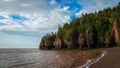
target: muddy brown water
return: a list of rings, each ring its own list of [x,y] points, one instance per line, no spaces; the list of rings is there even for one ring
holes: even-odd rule
[[[78,50],[79,51],[74,50],[76,51],[72,50],[73,51],[67,50],[69,51],[63,50],[46,50],[30,49],[0,49],[0,68],[76,68],[78,66],[83,65],[87,60],[87,56],[88,58],[89,53],[85,51],[80,51]],[[92,51],[91,53],[93,53]]]

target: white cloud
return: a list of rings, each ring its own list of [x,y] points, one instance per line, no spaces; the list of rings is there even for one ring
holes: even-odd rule
[[[2,1],[8,2],[15,1],[13,0],[4,0]]]
[[[0,25],[0,30],[2,31],[6,31],[4,30],[9,31],[9,30],[12,31],[22,31],[26,32],[30,31],[39,33],[40,34],[44,34],[57,31],[58,25],[63,25],[64,23],[69,21],[70,20],[70,16],[77,10],[69,10],[70,6],[62,6],[62,8],[61,8],[59,3],[58,3],[54,0],[49,1],[45,0],[28,0],[30,1],[24,0],[6,0],[8,1],[12,1],[10,2],[6,2],[0,1],[0,16],[4,17],[6,19],[0,19],[0,24],[6,24],[4,25]],[[92,12],[97,11],[104,8],[105,7],[112,6],[116,4],[117,4],[117,0],[113,1],[113,3],[103,0],[92,0],[88,2],[88,0],[78,0],[78,3],[82,6],[82,10],[81,10],[75,15],[79,16],[83,13],[88,13]],[[21,16],[26,18],[28,20],[18,20],[17,18],[17,20],[11,17],[10,15],[16,15]],[[68,0],[69,4],[73,2],[74,1],[69,1]],[[106,4],[107,3],[109,4]]]
[[[0,1],[0,9],[1,7],[0,12],[0,16],[6,17],[4,18],[6,19],[2,19],[1,18],[0,23],[7,24],[5,25],[0,26],[0,31],[14,31],[12,32],[16,31],[16,32],[20,31],[20,32],[22,31],[27,34],[28,30],[30,33],[31,31],[36,33],[36,32],[40,34],[44,34],[53,32],[57,31],[58,25],[62,25],[70,19],[70,14],[71,16],[72,11],[69,11],[69,6],[66,6],[62,8],[57,5],[60,5],[53,0],[49,1],[52,2],[49,6],[48,3],[50,3],[45,0],[40,0],[36,1],[30,0],[31,1],[26,1],[20,0],[22,1],[16,0],[14,1],[10,3],[1,3]],[[15,20],[14,18],[10,17],[10,15],[14,15],[21,16],[27,18],[27,20],[17,20],[19,19]],[[54,2],[54,7],[53,5]],[[7,4],[9,5],[4,5]]]
[[[62,11],[69,11],[67,10],[71,7],[68,6],[66,6],[61,9],[59,10]]]
[[[4,30],[14,30],[19,29],[17,30],[21,29],[20,30],[24,28],[20,25],[4,25],[6,26],[2,26],[1,25],[0,30],[6,29]]]
[[[96,10],[97,11],[104,8],[105,7],[109,6],[113,6],[118,3],[119,0],[89,0],[89,3],[88,0],[62,0],[61,3],[56,2],[56,0],[0,0],[0,17],[3,17],[3,19],[0,19],[0,45],[7,45],[4,47],[26,47],[24,46],[31,47],[38,47],[40,40],[41,37],[47,33],[53,32],[57,31],[58,25],[62,25],[69,20],[70,20],[70,16],[76,13],[78,16],[82,14],[83,13],[88,13],[92,12]],[[74,1],[78,1],[78,3],[82,6],[82,10],[77,13],[75,9],[73,10],[69,10],[71,7],[73,5],[74,6],[76,6],[71,3],[76,2]],[[25,20],[23,20],[19,19],[19,17],[23,17],[27,19]],[[16,17],[12,17],[11,15],[16,15]],[[72,4],[72,5],[69,5],[69,6],[65,4]],[[27,36],[32,36],[32,38],[31,38]],[[14,37],[16,36],[16,35],[20,37]],[[14,19],[17,18],[18,17],[18,19]],[[77,7],[76,9],[78,9]],[[15,39],[17,38],[17,40]]]
[[[24,3],[20,5],[25,7],[29,6],[33,4],[30,4]]]
[[[115,1],[111,0],[90,0],[88,3],[88,0],[86,0],[82,1],[84,0],[78,0],[78,3],[82,6],[82,10],[80,10],[77,14],[76,12],[76,16],[81,16],[82,12],[84,14],[85,13],[89,13],[101,10],[108,7],[112,7],[118,4],[119,1],[120,3],[120,0],[113,0]]]
[[[57,2],[55,0],[51,0],[49,3],[52,5],[55,5]]]
[[[37,38],[39,37],[26,36],[20,35],[13,35],[0,32],[0,39],[1,37],[0,42],[0,48],[38,48],[39,47],[40,39],[42,37]]]

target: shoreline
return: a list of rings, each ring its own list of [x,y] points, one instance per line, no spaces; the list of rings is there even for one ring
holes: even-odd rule
[[[120,61],[120,56],[119,51],[120,53],[120,47],[115,47],[111,48],[103,49],[107,51],[107,55],[106,55],[100,60],[98,60],[100,61],[90,66],[90,68],[120,68],[120,64],[118,63],[120,63],[119,59]]]
[[[78,68],[88,68],[92,65],[96,63],[101,59],[107,54],[107,51],[102,51],[101,55],[96,58],[87,60],[87,62],[81,66],[76,67]]]

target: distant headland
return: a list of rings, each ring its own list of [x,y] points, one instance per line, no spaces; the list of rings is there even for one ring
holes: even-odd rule
[[[62,26],[60,26],[58,27],[58,31],[56,33],[46,34],[46,35],[42,37],[41,42],[39,46],[40,49],[89,49],[105,47],[110,47],[119,46],[120,42],[120,2],[118,5],[112,8],[108,8],[101,10],[97,12],[86,14],[81,14],[83,15],[79,18],[75,18],[69,23],[71,24],[66,23]]]

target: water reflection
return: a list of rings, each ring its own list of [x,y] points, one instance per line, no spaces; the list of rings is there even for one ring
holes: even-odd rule
[[[46,50],[30,49],[0,49],[0,68],[4,67],[5,68],[25,68],[23,67],[28,68],[72,68],[74,66],[82,65],[84,61],[81,59],[85,59],[85,57],[80,57],[83,56],[81,53],[82,52],[77,51],[55,51],[49,50],[51,51]],[[83,51],[82,54],[83,53],[84,53]]]

